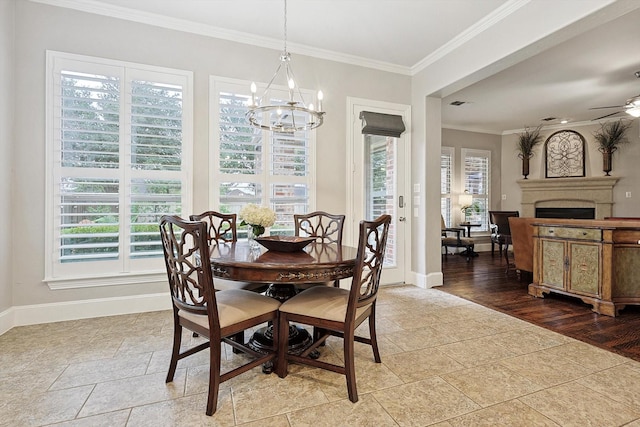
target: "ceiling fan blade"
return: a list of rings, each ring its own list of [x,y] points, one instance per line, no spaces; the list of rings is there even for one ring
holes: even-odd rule
[[[610,106],[594,107],[588,109],[590,110],[601,109],[616,108],[620,108],[625,107],[622,105],[619,105],[615,106]]]
[[[595,118],[590,121],[594,121],[609,117],[622,113],[624,111],[618,111],[613,113],[612,113],[596,118]]]

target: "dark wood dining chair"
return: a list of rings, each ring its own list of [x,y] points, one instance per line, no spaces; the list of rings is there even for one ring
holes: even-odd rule
[[[491,254],[494,255],[495,245],[498,245],[499,251],[499,255],[503,256],[503,248],[505,247],[511,233],[508,218],[511,217],[519,217],[519,211],[489,211],[489,216],[491,235],[490,234],[491,248]],[[508,257],[506,253],[504,257]]]
[[[201,221],[207,224],[207,241],[209,245],[222,244],[231,244],[237,241],[237,214],[227,214],[214,211],[207,211],[200,214],[190,216],[190,221]],[[216,283],[217,289],[245,289],[260,293],[264,292],[268,286],[267,284],[235,281],[217,278]]]
[[[185,221],[178,217],[166,215],[162,217],[159,225],[173,310],[174,328],[172,354],[166,382],[173,381],[178,361],[203,350],[209,349],[209,383],[206,414],[211,415],[216,411],[219,387],[221,383],[253,368],[276,358],[276,352],[257,352],[245,345],[239,337],[243,336],[245,330],[267,322],[277,322],[280,301],[246,290],[234,289],[216,291],[210,264],[206,225],[200,221]],[[221,373],[222,342],[229,344],[235,349],[248,355],[251,359],[229,371]],[[208,341],[181,351],[183,327],[208,339]],[[277,330],[273,338],[277,343]]]
[[[294,214],[294,232],[296,236],[309,237],[316,237],[316,243],[335,244],[338,250],[342,243],[345,215],[338,215],[332,214],[322,211],[317,211],[307,214]],[[332,286],[339,287],[341,281],[335,280]],[[307,288],[316,284],[311,284],[301,287],[301,289]]]
[[[339,373],[345,375],[349,399],[353,402],[358,401],[354,356],[354,341],[371,345],[375,362],[381,363],[376,336],[375,321],[376,303],[391,217],[383,214],[377,220],[360,222],[358,251],[350,289],[322,286],[309,288],[283,303],[280,308],[279,329],[280,336],[285,336],[289,329],[289,321],[312,326],[321,332],[320,336],[304,351],[299,355],[287,353],[287,344],[285,340],[279,343],[278,375],[286,378],[289,361],[301,363]],[[309,356],[313,352],[331,335],[343,338],[344,365],[337,365],[315,359]],[[368,318],[369,338],[354,335],[355,329]]]

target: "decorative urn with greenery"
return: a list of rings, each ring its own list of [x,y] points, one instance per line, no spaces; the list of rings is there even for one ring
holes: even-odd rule
[[[593,134],[598,145],[598,149],[603,155],[603,170],[606,176],[610,176],[610,172],[612,169],[612,154],[617,150],[619,145],[630,142],[625,135],[633,122],[620,120],[617,121],[601,123],[601,128]]]
[[[533,158],[533,150],[542,140],[540,132],[542,125],[538,125],[537,127],[532,129],[528,127],[525,127],[524,131],[518,135],[517,150],[519,151],[518,156],[522,161],[522,172],[525,180],[529,174],[529,161],[532,156]]]

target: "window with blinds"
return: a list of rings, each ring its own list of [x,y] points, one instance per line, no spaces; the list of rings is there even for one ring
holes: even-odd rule
[[[491,181],[490,174],[490,168],[491,152],[486,150],[466,149],[462,149],[462,156],[464,164],[463,171],[464,190],[473,196],[473,204],[474,208],[471,212],[471,220],[481,224],[479,231],[488,231],[488,212],[490,204],[490,185]]]
[[[441,152],[441,214],[447,227],[451,227],[453,223],[452,212],[452,194],[451,194],[453,186],[453,161],[454,149],[451,147],[442,147]]]
[[[227,213],[238,213],[244,204],[253,203],[270,207],[276,212],[277,222],[270,230],[271,235],[293,235],[293,214],[313,211],[315,197],[314,178],[315,152],[312,142],[316,131],[298,132],[291,134],[280,134],[251,127],[245,117],[250,99],[250,82],[211,77],[211,109],[212,113],[211,162],[220,166],[210,172],[212,209]],[[286,102],[288,91],[270,93],[272,103]],[[246,230],[238,230],[240,237],[244,236]]]
[[[190,205],[191,135],[191,73],[56,52],[47,52],[49,103],[48,107],[47,163],[53,182],[48,187],[48,226],[47,249],[51,263],[46,270],[50,282],[76,277],[113,276],[164,271],[158,224],[162,214],[182,214],[183,207]]]

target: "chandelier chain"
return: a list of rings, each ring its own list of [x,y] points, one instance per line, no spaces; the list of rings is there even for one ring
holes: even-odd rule
[[[287,0],[284,0],[284,52],[286,56],[287,52]]]
[[[283,0],[284,4],[284,51],[280,58],[280,62],[273,76],[267,85],[261,97],[256,97],[257,86],[252,82],[251,89],[251,97],[248,110],[245,115],[251,126],[272,132],[290,134],[295,132],[312,130],[323,124],[322,100],[323,96],[322,91],[318,91],[317,99],[318,103],[315,109],[312,103],[306,104],[300,87],[295,82],[295,77],[290,63],[291,59],[287,49],[287,0]],[[267,96],[273,84],[283,68],[287,82],[289,97],[288,101],[277,101],[268,103],[269,99]]]

